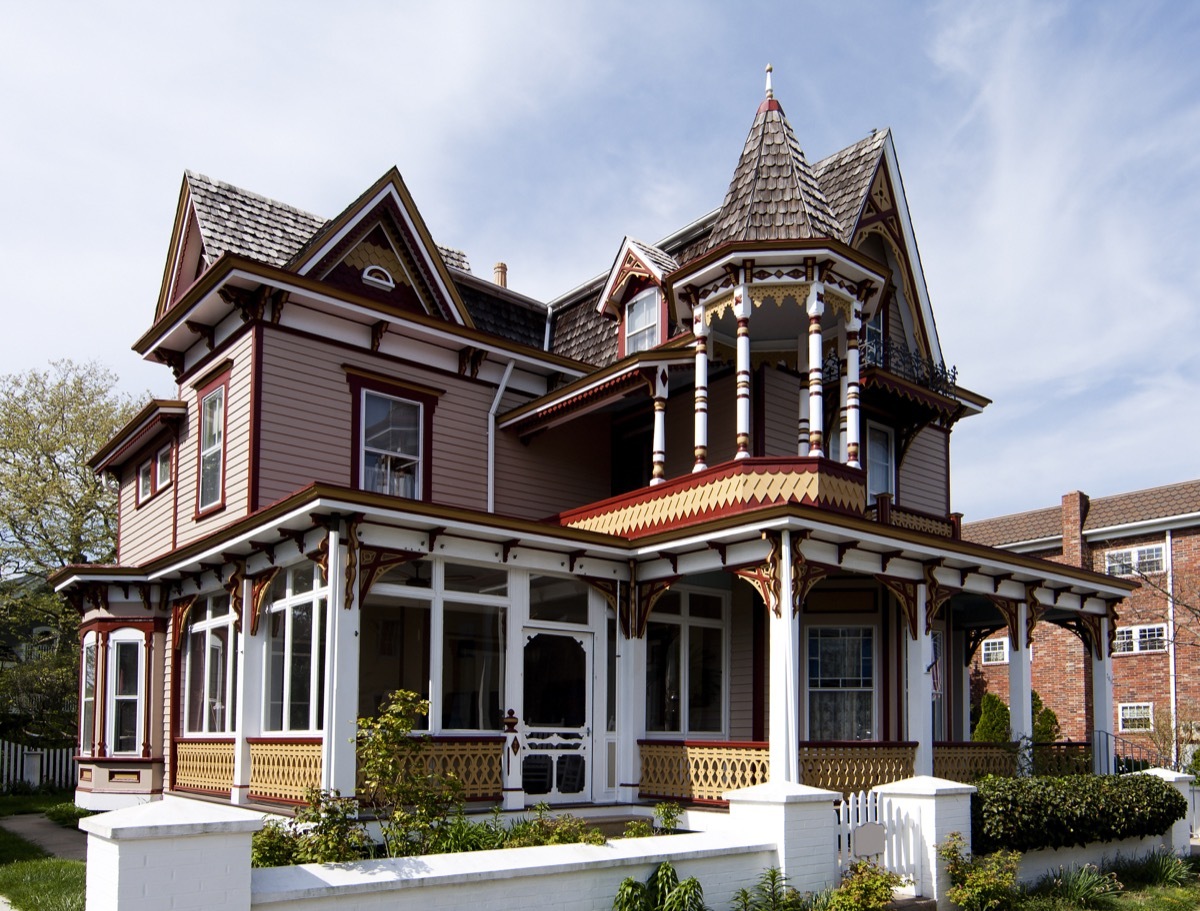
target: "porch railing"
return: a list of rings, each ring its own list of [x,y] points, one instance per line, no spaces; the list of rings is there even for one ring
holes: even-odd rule
[[[453,776],[462,786],[461,796],[467,801],[500,801],[503,788],[503,763],[505,738],[501,736],[465,737],[445,737],[433,736],[424,739],[419,755],[426,769],[433,774]],[[360,772],[357,788],[359,799],[370,805],[375,800],[374,795],[367,791]]]
[[[1091,745],[1083,742],[1035,743],[1033,747],[1033,774],[1058,777],[1079,774],[1090,774],[1093,770],[1093,753]]]
[[[917,743],[913,742],[886,742],[864,741],[842,742],[809,742],[801,742],[799,749],[800,779],[804,784],[841,792],[845,795],[913,776]]]
[[[1099,771],[1103,774],[1118,774],[1144,770],[1155,767],[1178,770],[1178,763],[1152,746],[1099,730],[1094,732],[1095,749],[1100,758]]]
[[[986,775],[994,775],[1004,777],[1015,777],[1018,769],[1018,743],[937,742],[934,746],[934,777],[968,783]]]
[[[302,803],[308,790],[320,786],[322,765],[321,754],[322,742],[320,738],[275,739],[259,738],[247,738],[250,747],[251,769],[249,792],[251,798],[275,801]]]
[[[177,739],[175,743],[175,761],[174,784],[176,788],[228,795],[233,784],[234,770],[235,742],[231,739]]]
[[[760,742],[682,741],[640,740],[641,774],[639,793],[640,798],[671,799],[698,802],[724,802],[724,792],[763,783],[769,778],[768,744]]]

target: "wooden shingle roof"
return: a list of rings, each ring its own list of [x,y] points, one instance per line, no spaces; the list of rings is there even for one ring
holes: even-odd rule
[[[860,141],[816,163],[813,167],[813,171],[823,190],[840,229],[839,240],[849,243],[881,156],[884,144],[889,132],[885,129],[875,131]]]

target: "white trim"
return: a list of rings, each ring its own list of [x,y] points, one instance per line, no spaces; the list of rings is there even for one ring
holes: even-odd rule
[[[415,471],[413,475],[412,491],[408,498],[415,500],[423,500],[423,482],[425,475],[425,455],[428,445],[424,438],[425,418],[425,405],[420,401],[386,393],[364,387],[361,391],[359,406],[360,410],[358,449],[359,465],[359,488],[365,491],[395,496],[401,496],[388,490],[382,490],[367,485],[367,417],[366,408],[368,396],[374,396],[378,398],[407,405],[416,409],[417,450],[415,456],[410,453],[371,447],[373,453],[415,461]]]
[[[104,698],[106,718],[104,735],[108,756],[141,756],[143,743],[147,737],[144,729],[145,679],[145,664],[146,660],[145,635],[141,629],[126,627],[115,630],[109,634],[106,651],[105,686]],[[118,645],[132,644],[136,649],[137,660],[136,679],[136,694],[117,697],[116,682]],[[118,751],[116,741],[116,705],[119,697],[123,701],[135,701],[136,726],[134,734],[135,742],[132,750]]]
[[[1194,526],[1200,522],[1200,512],[1193,512],[1164,517],[1121,524],[1088,530],[1083,533],[1084,540],[1101,539],[1118,534],[1127,535],[1142,534]]]
[[[1005,665],[1009,664],[1009,642],[1007,636],[1003,637],[983,640],[980,649],[980,657],[981,665],[986,666],[992,666]],[[995,646],[999,645],[999,649],[993,648],[993,652],[999,652],[999,657],[995,657],[993,661],[988,659],[988,645]]]
[[[1154,702],[1133,702],[1131,703],[1119,703],[1117,707],[1118,733],[1151,733],[1154,729],[1154,723],[1153,718]],[[1125,713],[1127,709],[1138,710],[1137,714],[1140,715],[1140,710],[1145,709],[1147,727],[1127,727]]]

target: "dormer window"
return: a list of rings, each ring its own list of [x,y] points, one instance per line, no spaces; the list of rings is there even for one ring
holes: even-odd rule
[[[628,355],[655,347],[659,342],[659,305],[657,288],[649,288],[636,296],[626,304],[625,317],[625,354]]]

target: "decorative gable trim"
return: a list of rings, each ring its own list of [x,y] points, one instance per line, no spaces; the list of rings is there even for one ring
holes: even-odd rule
[[[426,292],[424,296],[418,291],[423,304],[433,313],[459,325],[474,328],[473,321],[450,276],[447,267],[398,171],[392,168],[354,204],[327,225],[308,247],[301,251],[290,265],[298,275],[320,277],[338,264],[374,227],[376,223],[390,220],[413,259],[417,274],[412,277],[414,284]]]
[[[597,313],[613,319],[620,319],[623,300],[631,285],[640,285],[639,290],[649,283],[662,288],[666,272],[639,248],[642,246],[627,236],[622,244],[597,303]]]
[[[155,316],[156,322],[200,275],[199,261],[203,261],[205,266],[209,265],[207,259],[188,182],[185,176],[180,193],[171,239],[168,250]],[[197,269],[196,275],[184,278],[185,265],[190,259],[192,267]],[[197,256],[188,256],[194,252]]]

